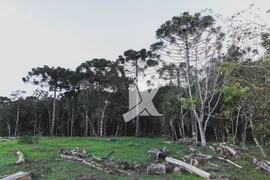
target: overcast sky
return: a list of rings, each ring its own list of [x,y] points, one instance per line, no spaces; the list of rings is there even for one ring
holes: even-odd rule
[[[172,17],[185,11],[196,12],[206,8],[211,8],[215,13],[230,16],[239,11],[246,8],[251,4],[254,4],[265,12],[266,9],[270,9],[270,0],[159,0],[64,0],[0,0],[0,60],[1,64],[0,77],[1,86],[0,89],[0,96],[9,96],[13,90],[26,90],[30,96],[34,87],[23,83],[21,79],[31,68],[45,65],[54,66],[61,66],[67,68],[74,69],[83,62],[95,58],[105,58],[110,60],[114,60],[127,49],[135,49],[148,48],[155,40],[155,32],[161,24]]]

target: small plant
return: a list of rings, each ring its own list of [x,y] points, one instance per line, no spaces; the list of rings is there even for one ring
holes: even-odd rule
[[[22,144],[37,144],[38,143],[40,139],[38,137],[29,135],[30,134],[25,134],[27,135],[24,135],[20,137],[19,138],[19,143]]]
[[[235,145],[237,140],[236,136],[232,135],[231,134],[228,138],[228,143],[234,144]]]

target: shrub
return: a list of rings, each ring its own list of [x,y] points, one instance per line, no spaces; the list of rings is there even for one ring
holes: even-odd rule
[[[37,144],[38,143],[40,139],[38,137],[34,136],[32,136],[27,134],[25,135],[24,135],[20,137],[19,138],[19,143],[22,144]]]

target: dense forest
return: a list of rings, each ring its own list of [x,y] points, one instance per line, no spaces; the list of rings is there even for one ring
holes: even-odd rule
[[[37,87],[32,96],[25,97],[25,91],[19,90],[12,92],[9,97],[0,97],[0,136],[20,136],[24,134],[67,137],[78,136],[121,136],[154,137],[164,136],[176,139],[186,137],[195,137],[204,147],[209,140],[237,142],[244,143],[249,140],[253,141],[259,146],[268,144],[267,138],[270,134],[270,123],[269,119],[270,103],[270,27],[256,14],[256,20],[245,18],[245,14],[251,10],[252,6],[230,18],[226,18],[213,14],[209,9],[195,14],[187,12],[182,13],[163,23],[156,31],[156,42],[149,46],[138,50],[129,49],[125,51],[114,60],[99,58],[83,62],[72,70],[61,67],[52,67],[48,65],[41,67],[35,67],[22,78],[23,81]],[[139,79],[145,77],[147,79],[147,87],[151,90],[154,82],[164,82],[153,100],[155,107],[163,116],[139,116],[128,122],[124,121],[123,116],[129,109],[129,83],[137,84]]]

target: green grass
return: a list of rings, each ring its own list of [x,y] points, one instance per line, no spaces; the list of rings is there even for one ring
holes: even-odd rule
[[[0,142],[0,176],[2,176],[20,171],[30,171],[34,173],[34,179],[54,179],[58,180],[75,179],[81,176],[91,176],[100,179],[129,179],[126,177],[107,174],[93,169],[79,162],[72,162],[60,159],[58,150],[62,147],[78,147],[85,150],[90,153],[100,157],[114,150],[115,152],[110,158],[118,159],[140,164],[147,165],[153,163],[151,159],[148,156],[147,152],[149,148],[162,148],[165,146],[172,151],[171,157],[181,158],[180,152],[185,154],[189,154],[186,145],[182,144],[162,144],[163,140],[162,139],[142,138],[118,138],[121,140],[109,142],[104,138],[85,138],[81,137],[79,138],[42,138],[38,144],[18,144],[18,141],[14,140],[4,142]],[[216,173],[219,175],[234,176],[243,179],[270,179],[269,177],[260,170],[255,170],[250,163],[239,158],[234,161],[243,167],[243,169],[239,169],[222,162],[213,162],[226,168],[226,171]],[[135,172],[130,179],[201,179],[194,175],[187,173],[176,175],[172,173],[158,176],[148,176],[145,169],[144,171]],[[20,149],[25,155],[27,161],[25,165],[21,166],[16,166],[17,157],[13,150]],[[199,150],[204,153],[205,153],[202,148]]]

